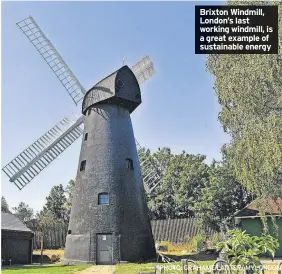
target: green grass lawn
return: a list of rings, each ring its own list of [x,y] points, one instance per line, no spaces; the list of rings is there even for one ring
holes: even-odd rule
[[[84,270],[85,269],[91,267],[91,265],[84,265],[66,266],[62,265],[58,263],[59,264],[42,265],[44,266],[36,265],[28,265],[10,266],[6,266],[2,267],[2,269],[1,273],[10,274],[35,274],[39,273],[46,274],[58,274],[56,273],[65,274],[72,274],[78,271]]]
[[[156,263],[146,263],[142,264],[120,264],[116,266],[116,270],[115,274],[136,274],[139,272],[153,272],[157,264]],[[161,263],[158,264],[160,266],[164,266],[165,268],[165,273],[168,274],[182,274],[181,265],[180,261],[176,263],[167,264]],[[208,267],[212,267],[214,261],[199,261],[197,262],[200,267],[201,267],[200,272],[203,273],[210,272],[212,271],[208,271]]]
[[[52,264],[43,266],[37,265],[13,266],[6,266],[1,269],[4,274],[35,274],[39,273],[46,274],[58,274],[56,273],[65,274],[72,274],[85,269],[93,265],[82,265],[68,266],[64,266],[58,263],[59,264]],[[115,274],[136,274],[142,271],[147,272],[154,271],[156,263],[151,263],[137,264],[129,263],[127,264],[120,264],[116,266]],[[166,264],[162,263],[157,265],[165,266],[165,274],[182,274],[181,267],[181,262],[176,262],[178,263]],[[211,266],[214,261],[201,261],[197,263],[201,266]],[[201,271],[202,274],[208,271]]]

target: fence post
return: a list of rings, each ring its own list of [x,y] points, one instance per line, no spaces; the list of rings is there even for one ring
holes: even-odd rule
[[[164,274],[164,267],[160,266],[156,266],[155,269],[155,274],[161,273],[159,274]]]
[[[182,273],[184,274],[188,274],[188,268],[187,259],[183,259],[181,260],[182,266]]]
[[[228,263],[224,260],[218,259],[220,260],[215,260],[217,261],[213,264],[212,269],[212,273],[214,274],[218,273],[216,271],[222,271],[223,266],[224,268],[224,269],[228,271],[228,273],[230,273],[231,274],[232,272],[230,267]],[[217,265],[219,265],[220,269],[217,269]],[[227,266],[227,270],[226,268]],[[222,272],[218,272],[220,273]]]
[[[183,274],[188,274],[188,272],[189,268],[188,263],[190,263],[195,266],[197,270],[197,274],[200,274],[200,268],[196,261],[188,259],[183,259],[181,260],[182,264],[182,270]],[[192,266],[191,268],[192,272],[194,268]]]

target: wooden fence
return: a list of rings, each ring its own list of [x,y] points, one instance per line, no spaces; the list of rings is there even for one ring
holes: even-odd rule
[[[200,232],[200,228],[198,224],[198,218],[187,218],[185,219],[177,219],[155,220],[151,221],[152,231],[155,241],[168,241],[176,243],[180,243],[196,235]],[[68,226],[61,224],[46,227],[43,231],[43,243],[44,249],[57,249],[65,247],[65,242]],[[34,249],[40,249],[41,232],[35,232],[34,241]],[[211,229],[207,229],[205,234],[210,235],[215,232]]]
[[[155,241],[167,241],[175,243],[181,243],[188,239],[193,237],[200,232],[200,227],[197,218],[187,218],[183,219],[173,219],[159,220],[151,221],[152,231]],[[214,232],[211,228],[207,228],[205,233],[208,235],[212,235]]]

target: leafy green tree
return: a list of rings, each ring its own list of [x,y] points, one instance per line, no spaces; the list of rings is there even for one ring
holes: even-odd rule
[[[264,195],[281,196],[282,186],[282,94],[282,61],[277,54],[254,55],[248,54],[225,54],[223,55],[213,54],[208,56],[207,63],[207,69],[215,77],[214,88],[219,102],[222,108],[219,117],[224,129],[232,138],[231,143],[223,148],[224,155],[234,170],[237,179],[247,190],[260,196]],[[281,53],[282,47],[281,39],[282,35],[282,2],[270,1],[229,1],[229,4],[248,5],[256,4],[261,5],[269,4],[274,5],[278,5],[279,13],[279,24],[278,28],[279,32],[279,48]]]
[[[215,77],[215,89],[222,107],[222,111],[220,114],[220,119],[225,130],[231,135],[232,139],[231,143],[223,148],[223,154],[225,158],[235,171],[236,179],[251,192],[258,196],[262,196],[262,199],[271,197],[275,199],[282,196],[282,104],[281,80],[282,66],[280,55],[258,55],[214,56],[208,56],[207,66],[209,70]],[[281,53],[281,35],[282,17],[279,16],[279,45]],[[278,5],[280,16],[282,9],[282,3],[272,2],[271,4]],[[262,221],[264,219],[263,208],[263,202],[261,206]],[[265,231],[267,231],[267,223],[263,222]],[[253,4],[265,4],[265,2],[255,3]],[[245,4],[241,2],[235,4]]]
[[[23,202],[20,202],[18,206],[12,208],[14,215],[20,219],[23,223],[27,223],[31,221],[34,217],[34,210],[28,206],[29,205]]]
[[[65,191],[67,195],[67,200],[65,206],[65,207],[67,210],[67,214],[69,217],[70,213],[72,204],[73,194],[74,196],[75,184],[75,180],[71,179],[65,189]]]
[[[201,190],[200,200],[194,205],[193,209],[195,212],[196,216],[200,218],[202,224],[213,228],[219,231],[221,223],[226,221],[237,211],[245,207],[252,200],[252,196],[246,191],[242,185],[238,183],[234,176],[233,172],[228,167],[225,163],[220,163],[213,161],[210,167],[209,172],[209,180],[206,180],[204,186]]]
[[[197,202],[201,194],[201,189],[204,185],[204,183],[208,178],[208,165],[204,164],[205,156],[201,155],[192,155],[188,154],[184,151],[180,154],[172,154],[170,148],[162,148],[152,155],[161,163],[164,170],[162,179],[159,185],[154,189],[153,193],[147,195],[148,199],[148,204],[151,219],[181,218],[194,216],[194,213],[192,209],[193,205]],[[146,151],[146,157],[151,157],[150,151]],[[142,170],[143,177],[147,170]]]
[[[218,229],[221,222],[246,205],[250,202],[252,198],[242,185],[238,183],[234,176],[234,172],[228,167],[226,163],[218,163],[214,161],[210,166],[205,163],[205,155],[190,155],[184,151],[179,154],[172,154],[170,148],[162,148],[152,155],[161,163],[164,170],[162,180],[152,193],[147,194],[148,204],[151,219],[183,218],[196,216],[200,217],[201,223],[205,226],[209,226]],[[143,148],[142,153],[142,157],[152,157],[150,151]],[[146,170],[142,170],[142,174],[146,174]]]
[[[176,209],[174,195],[174,189],[168,185],[169,183],[164,184],[164,176],[161,181],[157,187],[156,187],[152,193],[147,193],[147,197],[150,217],[152,219],[159,219],[174,218],[176,215]],[[159,162],[164,170],[162,170],[162,175],[166,174],[167,168],[168,170],[169,163],[173,156],[169,148],[159,148],[157,152],[152,155],[159,161]],[[146,155],[149,159],[152,156],[149,150],[146,151]],[[142,169],[142,176],[146,175],[146,170]]]
[[[47,229],[51,227],[53,228],[56,224],[62,223],[66,223],[60,220],[56,219],[55,215],[45,207],[36,215],[37,223],[37,230],[41,231],[45,231]]]
[[[170,167],[171,174],[174,174],[175,185],[175,199],[178,209],[180,216],[185,217],[195,216],[193,208],[200,200],[201,198],[201,191],[205,184],[209,179],[209,166],[204,162],[207,156],[201,155],[195,155],[187,154],[184,150],[181,154],[175,156]],[[168,172],[168,176],[170,176],[170,172]]]
[[[67,210],[65,204],[66,206],[67,199],[65,193],[65,191],[62,184],[60,184],[60,185],[52,187],[49,196],[46,197],[46,203],[42,210],[41,215],[46,215],[51,216],[58,221],[67,222],[68,220]]]
[[[9,206],[4,196],[2,196],[1,201],[1,212],[8,213],[10,213]]]
[[[173,155],[170,148],[166,147],[162,147],[164,148],[158,148],[158,151],[152,155],[158,160],[158,161],[162,167],[162,168],[167,169],[168,166]]]

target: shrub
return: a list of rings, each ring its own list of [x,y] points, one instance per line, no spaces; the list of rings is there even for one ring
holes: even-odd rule
[[[157,243],[158,245],[165,246],[168,248],[168,252],[161,252],[164,253],[176,254],[183,253],[184,250],[186,254],[187,253],[192,253],[193,249],[191,244],[187,243],[172,243],[168,241],[162,241]]]
[[[192,247],[195,252],[201,252],[205,245],[205,240],[206,240],[204,235],[200,234],[198,234],[194,236],[191,240]]]
[[[211,244],[210,248],[212,249],[215,249],[217,245],[220,241],[220,233],[216,232],[215,233],[211,235],[210,240],[210,246]]]
[[[228,258],[229,263],[233,265],[242,266],[249,266],[253,267],[254,271],[252,272],[256,272],[256,267],[261,264],[259,258],[262,255],[269,254],[274,258],[275,251],[279,246],[278,240],[273,237],[269,235],[262,235],[261,237],[255,236],[250,236],[250,235],[238,230],[230,230],[228,232],[229,240],[218,243],[217,248],[218,252],[224,250]]]

